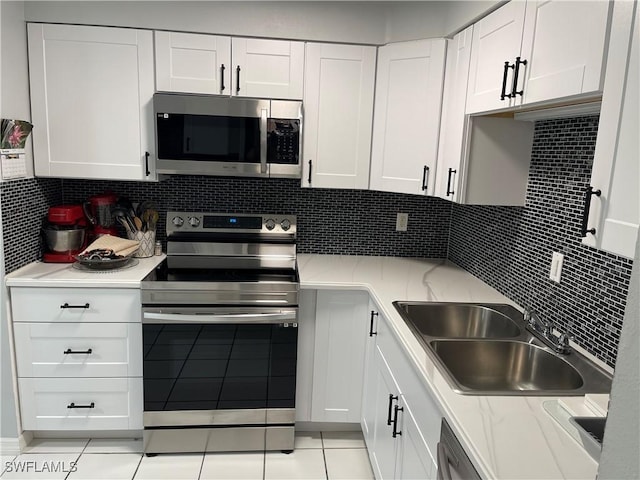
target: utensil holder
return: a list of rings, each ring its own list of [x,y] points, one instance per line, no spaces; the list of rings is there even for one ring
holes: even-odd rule
[[[128,231],[127,234],[128,238],[132,240],[136,240],[140,242],[139,248],[133,255],[133,257],[140,258],[145,258],[153,256],[155,252],[155,238],[156,234],[155,230],[150,230],[145,232],[141,231]]]

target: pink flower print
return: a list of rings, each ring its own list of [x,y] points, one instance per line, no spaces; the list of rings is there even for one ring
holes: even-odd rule
[[[15,125],[8,139],[9,143],[12,148],[19,148],[22,142],[25,135],[25,132],[22,131],[20,125]]]

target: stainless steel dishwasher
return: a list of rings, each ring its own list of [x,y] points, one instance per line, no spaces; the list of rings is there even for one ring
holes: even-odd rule
[[[442,420],[440,441],[437,448],[437,459],[438,465],[437,480],[473,480],[481,478],[474,467],[455,435],[444,418]]]

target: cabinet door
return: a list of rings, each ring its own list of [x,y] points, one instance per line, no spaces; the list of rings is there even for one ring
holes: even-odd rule
[[[303,96],[304,42],[242,38],[232,38],[232,47],[233,68],[232,75],[232,94],[240,96],[272,98],[295,99],[301,100]]]
[[[463,158],[463,147],[465,143],[465,131],[466,119],[465,115],[466,99],[472,40],[473,27],[472,25],[448,41],[443,99],[436,178],[435,195],[450,200],[456,201],[459,197],[459,181],[463,174],[462,169],[464,165]]]
[[[509,107],[522,103],[522,97],[517,95],[515,99],[501,98],[503,83],[507,94],[512,90],[514,68],[506,68],[507,75],[505,79],[505,61],[512,65],[520,54],[525,12],[525,1],[511,1],[486,17],[474,24],[472,44],[472,48],[466,109],[467,113],[473,113]]]
[[[156,73],[156,87],[160,91],[230,95],[231,89],[231,37],[208,35],[155,31]]]
[[[361,291],[329,291],[319,290],[317,296],[315,344],[311,421],[334,422],[359,422],[361,417],[362,388],[364,367],[365,335],[368,327],[367,316],[368,295]]]
[[[588,93],[594,93],[602,90],[603,69],[609,12],[613,2],[553,0],[549,1],[527,1],[522,51],[522,58],[527,60],[525,83],[518,86],[518,90],[524,89],[524,102],[529,103]]]
[[[640,102],[639,89],[640,82],[639,77],[640,64],[639,30],[640,16],[637,3],[620,2],[615,5],[614,17],[602,103],[591,181],[592,189],[601,191],[601,196],[592,196],[587,228],[595,228],[595,234],[588,233],[583,240],[585,244],[629,258],[634,257],[640,221],[640,199],[639,192],[640,164],[638,160],[640,153],[638,140],[639,118],[638,106]]]
[[[370,188],[376,190],[429,195],[433,195],[438,142],[446,44],[444,39],[394,43],[379,48],[375,102]]]
[[[396,463],[398,443],[392,435],[393,428],[392,423],[393,409],[398,403],[401,392],[384,356],[378,347],[376,347],[375,354],[376,386],[376,413],[374,429],[375,429],[373,447],[368,449],[376,480],[386,480],[396,478]]]
[[[362,393],[361,421],[360,421],[366,445],[369,449],[373,448],[375,428],[376,410],[376,392],[377,386],[376,382],[377,376],[375,365],[375,351],[376,345],[377,327],[380,316],[377,305],[373,302],[369,301],[368,311],[369,321],[369,328],[366,334],[364,373],[364,383]]]
[[[396,478],[406,480],[425,479],[436,479],[437,475],[437,464],[435,459],[431,455],[426,442],[419,428],[415,418],[409,406],[403,396],[401,406],[402,410],[398,416],[398,424],[396,428],[399,432],[398,436],[400,443],[398,450],[398,455],[396,471]]]
[[[368,188],[375,71],[376,47],[308,43],[306,47],[305,60],[306,64],[304,96],[305,118],[304,152],[305,160],[302,181],[303,186],[364,189]]]
[[[35,172],[37,176],[79,178],[132,180],[153,180],[153,148],[152,97],[154,89],[152,32],[130,29],[63,25],[29,24],[28,29],[32,116],[35,126],[33,133]]]

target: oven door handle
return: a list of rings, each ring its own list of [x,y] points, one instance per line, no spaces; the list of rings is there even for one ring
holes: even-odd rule
[[[229,314],[195,313],[175,313],[143,312],[143,323],[209,323],[226,324],[231,323],[264,324],[297,323],[297,312],[293,310],[290,311],[280,311],[276,313],[235,313]]]

